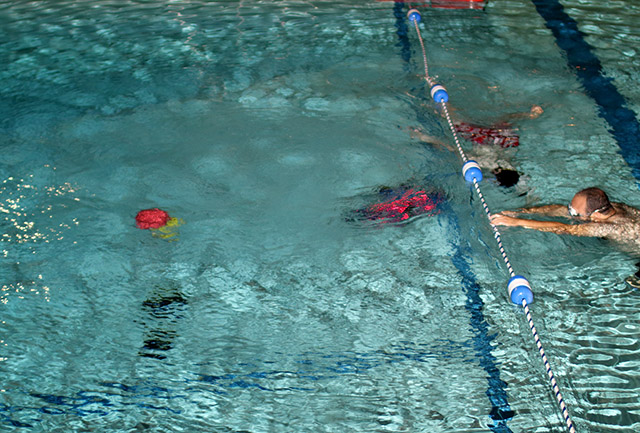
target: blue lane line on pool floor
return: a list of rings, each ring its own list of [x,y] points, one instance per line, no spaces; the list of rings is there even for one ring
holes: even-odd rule
[[[491,344],[496,335],[489,335],[489,326],[484,317],[483,310],[484,304],[479,294],[480,287],[459,242],[449,241],[455,252],[452,261],[462,278],[462,288],[466,296],[465,308],[470,312],[470,326],[473,336],[471,340],[480,365],[487,374],[488,388],[485,393],[488,397],[492,407],[489,415],[495,424],[487,425],[493,433],[512,433],[506,422],[516,414],[510,408],[505,388],[506,384],[500,377],[500,372],[496,359],[491,352],[492,348]],[[404,4],[396,1],[393,8],[402,59],[409,64],[411,56],[411,47],[405,18]],[[451,227],[455,227],[455,233],[460,234],[460,228],[455,214],[449,205],[447,211],[450,216]],[[420,110],[416,110],[419,122],[426,121]]]
[[[594,49],[585,41],[584,36],[579,30],[577,22],[568,15],[559,1],[555,0],[532,0],[540,16],[545,20],[547,28],[551,30],[555,36],[557,45],[566,53],[568,64],[575,70],[587,93],[597,104],[599,108],[599,115],[607,121],[611,127],[610,131],[616,140],[620,148],[621,154],[631,168],[635,178],[640,181],[640,150],[638,144],[640,140],[640,127],[635,112],[628,108],[626,100],[612,83],[612,79],[604,76],[601,62],[594,53]]]
[[[501,379],[497,360],[492,353],[492,343],[497,334],[490,334],[489,326],[483,315],[484,304],[480,294],[480,287],[475,276],[471,270],[468,260],[463,252],[460,244],[451,242],[455,252],[452,261],[462,278],[462,287],[466,296],[465,309],[469,312],[473,346],[479,363],[487,374],[488,388],[485,392],[492,406],[489,416],[495,423],[489,426],[492,432],[499,433],[512,433],[507,425],[507,421],[513,418],[515,413],[511,410],[505,388],[507,384]],[[451,213],[456,227],[455,214]]]

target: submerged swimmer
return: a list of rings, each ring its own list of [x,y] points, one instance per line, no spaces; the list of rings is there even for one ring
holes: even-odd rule
[[[529,112],[511,114],[501,121],[490,127],[486,127],[463,122],[454,122],[454,127],[461,137],[473,143],[473,153],[472,157],[481,167],[490,171],[495,177],[500,186],[507,188],[518,184],[522,173],[515,169],[507,155],[497,148],[505,149],[519,146],[519,139],[518,130],[511,122],[520,119],[536,119],[545,111],[538,105],[533,105]],[[430,136],[415,128],[410,128],[412,136],[424,142],[444,147],[451,151],[456,151],[453,147],[436,137]]]
[[[493,225],[522,227],[541,231],[580,236],[598,237],[610,240],[633,252],[640,252],[640,210],[624,203],[610,202],[606,193],[599,188],[591,187],[577,192],[568,206],[557,204],[526,208],[515,211],[504,211],[490,217]],[[534,215],[571,218],[575,223],[571,224],[554,221],[544,221],[520,218],[519,215]],[[640,271],[625,280],[628,284],[640,289]]]
[[[347,217],[347,221],[364,221],[368,220],[383,223],[395,223],[408,222],[411,218],[422,215],[432,216],[437,214],[441,211],[438,206],[445,201],[445,196],[442,192],[418,187],[414,187],[407,185],[402,185],[397,188],[381,187],[376,194],[376,202],[363,208],[352,211]]]
[[[454,126],[456,130],[462,137],[471,142],[478,145],[488,145],[499,146],[503,148],[516,147],[519,145],[519,140],[518,129],[513,126],[512,122],[519,119],[536,119],[545,111],[538,105],[533,105],[529,112],[512,114],[500,122],[496,123],[491,127],[487,127],[461,122],[454,122]]]

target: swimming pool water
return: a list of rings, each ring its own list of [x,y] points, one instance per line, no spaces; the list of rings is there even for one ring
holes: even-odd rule
[[[505,299],[507,275],[477,199],[460,178],[458,156],[410,137],[409,126],[446,139],[446,127],[425,96],[419,45],[412,31],[404,35],[406,9],[388,2],[290,1],[220,2],[0,2],[0,146],[0,209],[3,223],[0,305],[0,431],[375,432],[566,432],[524,316]],[[482,123],[541,103],[546,112],[539,119],[519,123],[522,145],[508,155],[526,176],[526,195],[500,189],[489,178],[482,186],[492,210],[567,200],[586,184],[603,186],[615,200],[640,205],[637,183],[592,100],[587,96],[532,3],[510,1],[489,4],[485,11],[424,10],[423,19],[431,71],[447,86],[458,117]],[[640,424],[638,292],[623,285],[637,258],[596,239],[578,239],[512,229],[501,231],[514,269],[530,279],[537,297],[531,311],[579,432],[634,432]],[[633,110],[638,111],[637,6],[628,0],[598,4],[566,1],[565,5]],[[417,218],[404,225],[347,222],[349,212],[375,201],[378,187],[409,183],[444,192],[448,200],[437,215]],[[164,240],[134,227],[137,210],[158,206],[184,221],[176,239]]]

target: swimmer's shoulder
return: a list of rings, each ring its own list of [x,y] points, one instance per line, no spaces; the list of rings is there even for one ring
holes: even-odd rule
[[[607,238],[624,243],[640,243],[640,210],[623,203],[612,203],[616,211],[613,221],[597,223],[592,227],[594,236]]]
[[[619,203],[615,202],[617,203],[612,203],[618,217],[617,219],[621,222],[625,222],[636,223],[640,224],[640,209],[631,206],[623,203]]]

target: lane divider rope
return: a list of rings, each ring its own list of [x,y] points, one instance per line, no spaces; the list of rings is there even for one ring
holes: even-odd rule
[[[413,23],[421,46],[423,56],[425,73],[424,78],[429,85],[432,99],[441,106],[454,139],[459,154],[463,162],[462,172],[466,181],[473,183],[474,187],[494,233],[497,244],[510,276],[507,286],[509,296],[512,302],[523,307],[532,334],[551,384],[555,396],[567,427],[570,433],[577,433],[574,426],[545,352],[530,311],[529,304],[533,302],[533,293],[527,279],[520,275],[515,274],[503,245],[500,232],[495,225],[491,223],[491,213],[488,205],[480,189],[480,183],[482,179],[482,172],[478,163],[468,159],[461,145],[458,134],[449,112],[447,104],[449,99],[446,89],[435,81],[429,74],[425,45],[418,24],[422,17],[417,9],[410,9],[407,14],[409,21]]]

